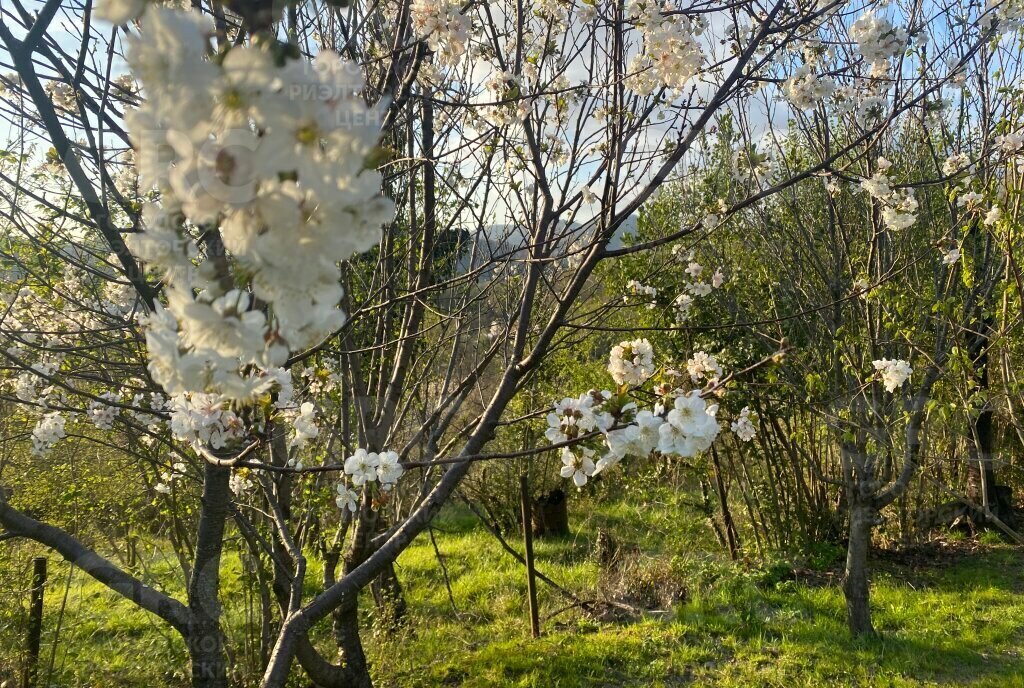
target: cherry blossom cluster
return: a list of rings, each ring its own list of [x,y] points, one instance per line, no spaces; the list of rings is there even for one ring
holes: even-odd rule
[[[654,373],[653,348],[647,339],[638,339],[631,341],[623,342],[614,346],[611,351],[608,370],[617,385],[627,385],[634,386],[642,384]]]
[[[1000,135],[995,137],[995,143],[997,148],[1004,154],[1010,156],[1019,156],[1024,153],[1024,129],[1023,129]]]
[[[961,217],[965,219],[973,219],[980,215],[983,226],[992,227],[998,224],[1003,218],[1003,210],[1000,204],[1007,204],[1008,194],[1005,184],[997,178],[987,181],[977,174],[978,166],[964,153],[950,155],[942,165],[943,174],[950,178],[958,207],[965,211]],[[943,250],[942,263],[950,267],[960,261],[961,254],[959,244]],[[1012,159],[1014,147],[1011,143],[1008,147],[1006,136],[996,137],[995,146],[995,155],[1006,155]],[[955,236],[950,239],[955,242]]]
[[[722,368],[714,356],[703,351],[698,351],[687,361],[686,368],[691,380],[694,384],[704,381],[711,384],[716,384],[722,376],[723,372]]]
[[[1001,33],[1008,33],[1018,30],[1024,23],[1024,4],[1018,0],[987,0],[986,5],[986,12],[980,23],[982,30],[988,30],[993,29]]]
[[[654,453],[671,457],[693,457],[708,449],[719,434],[718,403],[707,403],[706,397],[723,393],[717,383],[723,372],[714,357],[704,352],[697,352],[687,363],[688,376],[668,368],[660,376],[663,380],[653,386],[652,395],[643,394],[639,398],[657,398],[651,408],[640,408],[631,394],[653,379],[654,369],[653,352],[647,340],[624,341],[614,347],[609,361],[609,372],[619,386],[615,392],[592,390],[575,398],[567,397],[556,403],[547,417],[546,440],[561,447],[561,475],[581,488],[592,477],[605,471],[628,457],[645,458]],[[742,441],[749,441],[755,434],[754,416],[746,408],[731,426]],[[696,386],[686,389],[687,377],[691,384],[706,383],[704,388]]]
[[[754,423],[756,416],[746,405],[741,411],[738,417],[732,422],[731,427],[732,432],[743,442],[750,442],[756,435],[756,427]]]
[[[363,448],[357,448],[353,454],[345,459],[343,469],[350,484],[338,483],[336,502],[338,507],[355,512],[358,508],[359,493],[354,488],[365,489],[374,483],[379,484],[381,490],[386,492],[391,490],[405,472],[398,453],[393,451],[371,452]]]
[[[721,287],[725,281],[725,276],[721,268],[716,269],[710,280],[706,280],[704,266],[695,260],[693,252],[684,255],[676,245],[673,249],[673,254],[677,259],[686,264],[684,272],[689,279],[684,283],[683,290],[672,302],[672,308],[676,322],[682,324],[688,320],[697,298],[709,295],[713,290]]]
[[[29,369],[20,373],[14,381],[14,391],[17,398],[25,403],[39,403],[43,405],[47,405],[47,398],[55,391],[49,380],[60,367],[60,356],[55,357],[48,357],[30,365]]]
[[[240,497],[251,490],[253,486],[253,482],[249,478],[247,474],[240,472],[233,472],[229,479],[229,489],[238,497]]]
[[[899,388],[909,379],[913,372],[911,365],[907,361],[898,359],[882,359],[873,361],[873,367],[880,376],[883,385],[887,392],[893,393]]]
[[[629,293],[623,297],[625,303],[629,304],[633,296],[640,297],[641,302],[646,303],[648,309],[654,309],[657,305],[656,300],[658,293],[658,289],[652,286],[643,284],[636,280],[629,280],[626,284],[626,288]]]
[[[222,397],[214,393],[178,394],[169,401],[168,408],[170,415],[170,427],[172,435],[177,440],[186,442],[195,447],[209,447],[215,450],[222,449],[234,440],[245,436],[245,424],[235,412],[227,408]]]
[[[120,402],[119,394],[109,391],[100,395],[101,398],[92,402],[87,410],[87,415],[97,428],[103,430],[110,430],[121,409],[107,402]]]
[[[171,493],[173,488],[173,484],[185,476],[187,471],[187,466],[183,463],[177,462],[172,465],[170,470],[161,472],[160,481],[155,484],[153,488],[156,493],[166,495]]]
[[[363,85],[358,70],[328,50],[311,62],[289,59],[269,40],[254,46],[235,46],[213,60],[209,40],[213,28],[199,14],[149,6],[141,18],[141,37],[131,37],[127,59],[146,96],[145,103],[125,116],[136,151],[142,188],[158,188],[160,197],[143,208],[145,231],[128,237],[131,250],[165,280],[166,301],[145,322],[151,374],[170,394],[216,394],[226,400],[247,401],[268,390],[273,378],[261,372],[284,363],[289,353],[319,342],[344,323],[337,264],[376,244],[393,206],[380,195],[380,174],[365,168],[378,139],[377,116],[358,95]],[[201,243],[209,259],[198,264]],[[224,247],[209,242],[216,230]]]
[[[732,176],[739,183],[757,189],[763,188],[775,178],[778,172],[778,165],[772,154],[770,146],[747,145],[740,148],[734,152],[732,160]]]
[[[869,178],[862,180],[861,187],[870,196],[882,205],[882,218],[887,227],[896,230],[906,229],[916,223],[919,204],[915,198],[913,188],[907,187],[900,189],[893,188],[890,178],[887,173],[891,167],[892,163],[883,157],[878,157],[876,172]]]
[[[833,84],[823,83],[821,93],[828,91],[835,94],[836,108],[838,115],[852,113],[856,122],[862,127],[869,128],[883,122],[890,108],[889,97],[893,81],[890,75],[892,58],[901,54],[908,45],[910,38],[908,31],[871,9],[861,16],[850,26],[848,34],[868,68],[866,72],[867,83],[851,83],[836,89]],[[801,81],[794,81],[792,85],[795,104],[803,102],[797,106],[806,106],[816,95],[813,80],[807,79],[803,84],[808,89],[800,91]],[[926,30],[916,32],[916,42],[919,47],[925,46],[930,39]],[[950,74],[955,80],[956,75]]]
[[[458,62],[466,50],[472,23],[470,17],[462,13],[462,3],[457,0],[413,0],[410,6],[410,10],[413,28],[419,38],[426,40],[440,63],[444,65],[452,65]]]
[[[77,96],[75,90],[71,85],[57,81],[49,81],[44,88],[56,108],[70,111],[75,109],[77,102]]]
[[[817,104],[829,97],[836,91],[835,82],[829,77],[815,73],[813,64],[808,63],[801,66],[794,73],[783,85],[783,93],[786,99],[797,108],[805,110],[814,108]]]
[[[319,428],[316,423],[316,409],[313,403],[308,401],[301,404],[298,409],[293,410],[290,414],[292,429],[292,436],[289,441],[289,447],[301,449],[311,440],[319,437]]]
[[[65,419],[59,412],[53,411],[42,415],[32,432],[33,452],[38,455],[42,455],[48,452],[56,442],[65,437]]]
[[[896,27],[886,18],[878,15],[872,10],[859,17],[851,26],[849,32],[850,38],[856,43],[858,50],[864,58],[871,66],[873,73],[887,72],[889,68],[888,60],[902,51],[907,44],[908,36],[906,30],[901,27]]]
[[[518,97],[523,87],[523,81],[521,77],[505,70],[495,70],[484,84],[484,100],[487,104],[480,108],[480,116],[491,125],[500,127],[519,122],[526,118],[530,111],[530,100]],[[505,166],[510,167],[516,164],[515,158],[508,158]]]
[[[675,93],[679,94],[689,81],[699,73],[705,62],[704,53],[696,37],[703,31],[702,24],[692,22],[685,15],[675,12],[676,8],[672,4],[658,0],[631,0],[628,10],[643,40],[643,45],[632,58],[629,67],[629,88],[641,95],[649,95],[659,88],[666,88]]]

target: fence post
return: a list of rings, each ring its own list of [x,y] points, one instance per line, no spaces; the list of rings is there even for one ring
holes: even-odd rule
[[[533,549],[531,503],[527,474],[523,473],[520,477],[522,517],[525,549],[525,562],[527,570],[527,581],[531,630],[532,637],[536,638],[540,636],[539,610],[538,609]]]
[[[32,584],[30,594],[30,602],[26,642],[26,661],[23,677],[23,688],[33,688],[36,684],[41,641],[44,589],[47,577],[47,559],[43,557],[35,557],[33,563]]]

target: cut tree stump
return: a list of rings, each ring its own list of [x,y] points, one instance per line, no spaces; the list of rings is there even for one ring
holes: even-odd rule
[[[569,526],[566,493],[560,489],[556,489],[535,500],[533,512],[533,532],[536,537],[542,537],[550,535],[556,536],[569,534]]]

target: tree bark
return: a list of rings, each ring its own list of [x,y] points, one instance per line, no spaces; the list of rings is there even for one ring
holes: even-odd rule
[[[739,557],[739,544],[738,537],[729,506],[727,492],[722,475],[721,468],[716,449],[712,446],[711,451],[716,489],[724,527],[724,534],[732,560],[736,561]]]
[[[390,628],[399,628],[404,622],[407,611],[407,606],[402,586],[392,563],[385,567],[371,585],[371,590],[376,606],[377,612]]]
[[[970,499],[988,509],[1000,519],[1004,516],[1002,506],[999,500],[995,470],[992,463],[994,440],[992,422],[993,413],[988,403],[973,421],[973,441],[975,450],[967,464],[967,494]]]
[[[987,398],[990,380],[989,369],[989,333],[991,329],[991,320],[987,318],[976,323],[968,340],[968,349],[975,366],[979,394],[982,395],[982,405],[972,422],[972,449],[970,459],[967,463],[967,496],[976,503],[989,510],[998,518],[1003,518],[1007,515],[999,497],[1000,492],[997,487],[997,478],[993,463],[995,439],[994,435],[992,406]]]
[[[871,545],[871,534],[875,523],[876,511],[870,505],[851,503],[849,523],[849,537],[843,590],[846,601],[849,630],[854,637],[874,635],[869,603],[868,556]]]
[[[371,688],[372,682],[369,673],[369,669],[360,636],[358,604],[358,593],[347,597],[332,613],[332,622],[335,638],[340,654],[340,663],[349,674],[352,688]],[[345,576],[364,562],[372,550],[373,544],[373,535],[377,532],[379,513],[373,509],[371,499],[365,494],[352,534],[352,538],[349,549],[345,556],[343,569]]]
[[[361,641],[359,629],[359,618],[357,597],[353,595],[351,601],[346,602],[334,612],[333,617],[334,634],[342,656],[342,662],[351,680],[350,688],[372,688],[372,683],[364,650]]]
[[[188,589],[189,607],[191,618],[185,637],[191,661],[193,688],[228,688],[225,640],[220,626],[221,606],[219,600],[219,568],[230,501],[229,481],[231,468],[207,464],[205,468],[201,515],[199,521],[195,559]]]

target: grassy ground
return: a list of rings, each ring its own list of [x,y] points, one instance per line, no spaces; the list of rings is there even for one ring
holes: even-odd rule
[[[686,582],[688,598],[666,610],[614,622],[593,621],[573,612],[545,622],[543,638],[531,640],[524,605],[523,571],[466,520],[449,518],[440,525],[447,531],[438,542],[451,574],[456,614],[438,577],[437,559],[429,543],[420,543],[403,558],[400,575],[406,580],[414,616],[405,634],[373,647],[378,683],[383,686],[684,686],[922,686],[933,685],[1024,686],[1024,574],[1022,553],[1000,544],[925,553],[904,562],[879,561],[872,602],[879,639],[853,642],[846,633],[842,594],[827,576],[814,575],[809,581],[792,580],[783,567],[735,566],[698,551],[678,552],[667,572],[652,564],[662,585],[672,585],[669,575]],[[538,549],[541,569],[559,582],[596,596],[597,566],[584,558],[586,551],[580,539],[542,543]],[[548,613],[563,606],[563,601],[542,587],[542,607]]]
[[[681,504],[666,496],[661,502],[625,502],[590,510],[575,505],[572,537],[537,542],[538,568],[584,600],[621,600],[645,610],[629,613],[603,606],[603,615],[584,614],[562,595],[540,583],[544,636],[531,640],[526,612],[524,570],[466,511],[450,510],[435,525],[434,536],[450,582],[450,595],[431,538],[423,536],[400,558],[398,571],[411,606],[407,623],[399,630],[388,629],[368,610],[366,641],[378,687],[511,686],[546,688],[585,686],[935,686],[1024,686],[1024,553],[987,537],[981,542],[955,542],[876,560],[872,603],[879,639],[851,641],[845,629],[843,603],[832,566],[815,572],[780,564],[727,563],[704,524]],[[150,617],[129,607],[96,584],[75,576],[69,589],[52,686],[144,686],[184,684],[182,668],[185,654],[180,642]],[[247,651],[240,627],[249,607],[237,590],[245,572],[237,558],[226,562],[226,604],[232,643],[240,657]],[[48,594],[44,665],[64,592],[62,568],[54,566],[53,585]],[[599,529],[612,533],[621,549],[617,565],[598,565],[592,548]],[[0,657],[0,683],[11,676],[13,649],[7,646]],[[153,571],[173,585],[172,562],[153,560]],[[829,564],[827,551],[816,563]]]

